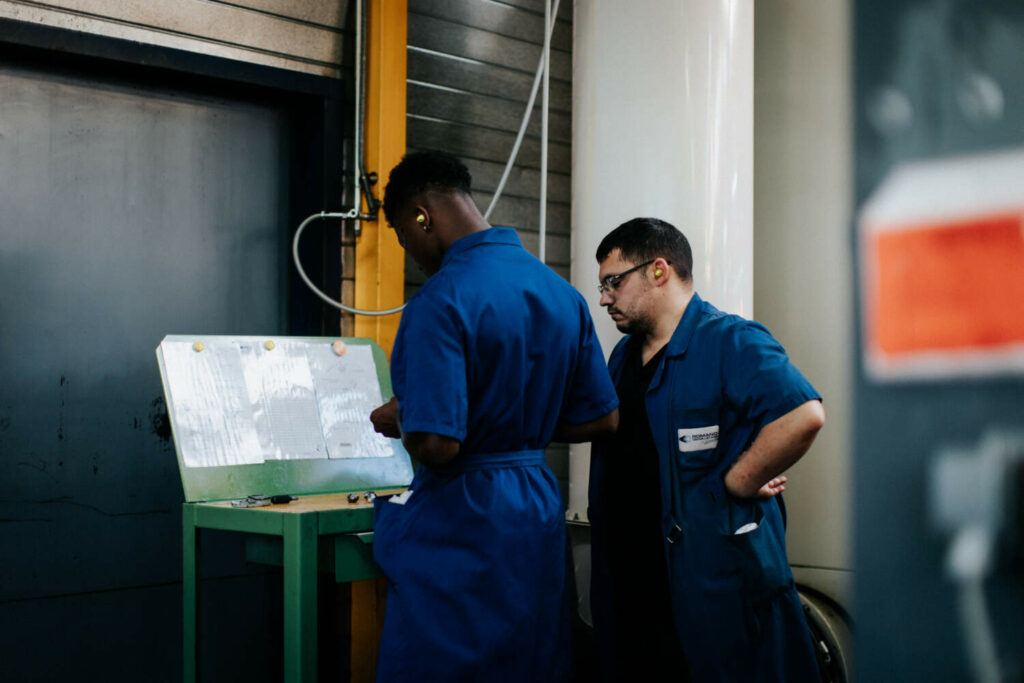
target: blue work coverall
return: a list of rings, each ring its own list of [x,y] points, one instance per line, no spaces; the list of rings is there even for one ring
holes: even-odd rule
[[[809,400],[821,397],[789,360],[783,348],[761,324],[719,311],[694,294],[647,389],[645,404],[659,462],[663,541],[675,625],[694,681],[803,683],[820,681],[809,633],[786,556],[784,508],[780,499],[737,499],[726,492],[723,476],[756,437],[762,427]],[[606,535],[607,517],[615,513],[617,493],[603,475],[608,443],[595,443],[591,470],[589,515],[592,525],[592,610],[599,652],[606,657],[617,631],[629,625],[612,623]],[[608,363],[615,383],[621,374],[627,337],[618,344]]]
[[[597,419],[617,408],[617,397],[584,299],[562,278],[528,253],[510,228],[493,228],[458,239],[444,256],[441,267],[411,299],[403,315],[390,363],[402,432],[428,432],[458,439],[462,445],[455,461],[442,467],[419,466],[406,502],[377,501],[374,556],[388,580],[388,598],[377,673],[379,681],[565,681],[569,674],[570,660],[564,510],[557,482],[545,463],[544,452],[560,419],[575,425]]]

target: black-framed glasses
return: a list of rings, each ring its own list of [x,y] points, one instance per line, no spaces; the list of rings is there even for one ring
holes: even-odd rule
[[[613,291],[617,289],[624,278],[635,271],[653,263],[655,259],[653,259],[640,264],[620,273],[607,276],[601,280],[598,286],[598,291],[602,294],[607,291],[611,290]]]

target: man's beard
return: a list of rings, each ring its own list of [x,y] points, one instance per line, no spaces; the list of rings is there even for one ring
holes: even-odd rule
[[[653,322],[648,315],[640,315],[635,317],[625,317],[620,320],[614,321],[618,330],[623,333],[643,338],[651,334],[654,326]],[[626,315],[620,309],[614,309],[621,315]]]

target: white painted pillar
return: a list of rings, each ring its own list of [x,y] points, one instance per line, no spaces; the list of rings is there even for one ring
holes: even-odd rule
[[[695,285],[702,298],[729,312],[751,317],[753,305],[752,240],[754,0],[585,0],[574,3],[572,283],[586,295],[606,355],[621,336],[598,303],[596,248],[602,237],[623,222],[639,215],[666,219],[685,233],[693,248]],[[570,486],[569,519],[585,520],[590,447],[573,447],[570,451]]]

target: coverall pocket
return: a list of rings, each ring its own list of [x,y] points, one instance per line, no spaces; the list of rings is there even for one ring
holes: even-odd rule
[[[742,578],[743,592],[752,600],[759,600],[790,584],[791,578],[785,553],[784,541],[780,536],[780,528],[769,515],[765,515],[765,505],[773,502],[760,500],[746,501],[732,499],[728,508],[728,524],[722,540],[729,549]]]
[[[764,517],[764,513],[760,500],[743,500],[728,496],[727,512],[727,519],[722,530],[724,534],[737,536],[757,532]]]
[[[421,503],[424,497],[421,491],[417,491],[410,499],[409,503],[403,505],[390,502],[385,499],[378,498],[374,503],[375,516],[374,523],[374,541],[373,546],[374,560],[388,579],[395,583],[399,582],[401,573],[399,559],[403,542],[408,537],[410,529],[421,511]]]

